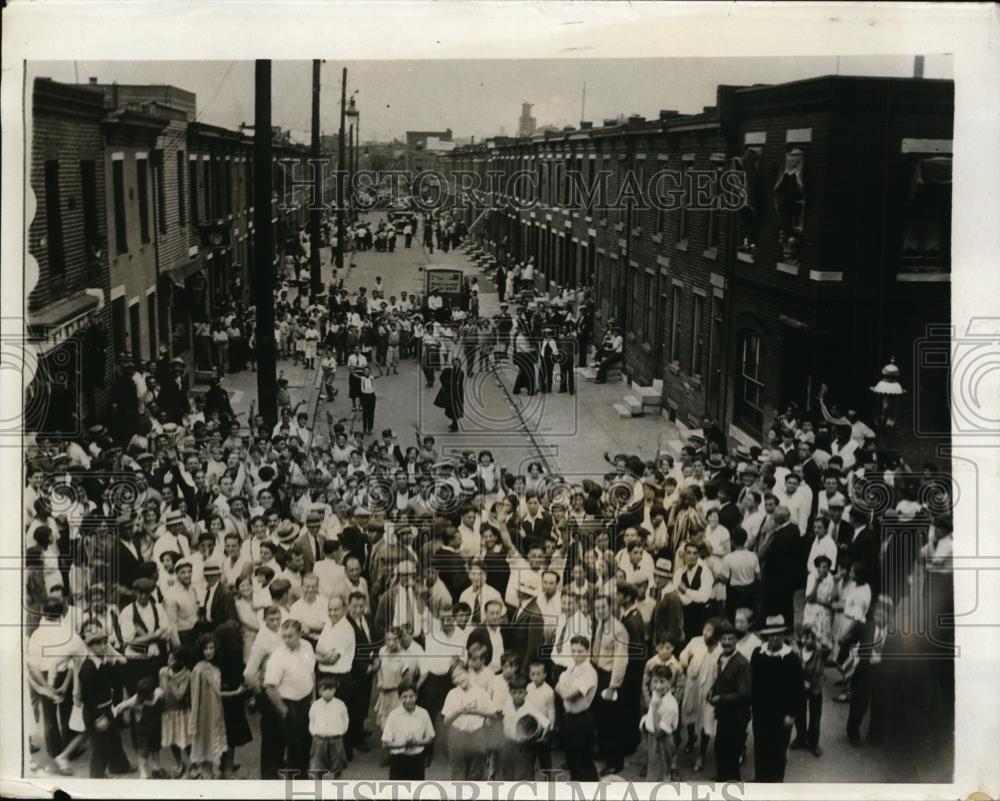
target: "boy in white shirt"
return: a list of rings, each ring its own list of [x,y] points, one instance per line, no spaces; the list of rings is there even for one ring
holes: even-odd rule
[[[509,697],[503,707],[503,741],[499,749],[498,780],[523,780],[532,781],[535,777],[536,744],[544,737],[551,724],[550,719],[540,710],[526,700],[527,682],[523,675],[514,675],[509,682]]]
[[[679,710],[676,700],[670,691],[671,671],[666,665],[655,665],[650,672],[650,684],[651,694],[649,708],[640,722],[640,729],[643,733],[647,754],[647,775],[651,774],[654,781],[677,781],[679,777],[677,770],[677,750],[675,745],[674,736],[679,720]]]
[[[551,768],[550,742],[552,738],[552,730],[556,722],[555,692],[546,681],[546,668],[544,662],[534,661],[529,664],[529,679],[526,690],[526,701],[543,714],[549,720],[549,727],[542,738],[534,743],[534,753],[541,770],[545,771]]]
[[[435,732],[427,709],[417,706],[417,692],[415,686],[407,684],[399,688],[401,704],[390,712],[386,719],[382,735],[382,741],[389,753],[389,780],[423,780],[425,775],[425,749],[434,740]]]
[[[348,728],[349,719],[347,707],[341,700],[335,697],[337,681],[333,676],[325,675],[319,679],[319,697],[312,702],[309,711],[309,732],[311,736],[310,773],[318,778],[322,778],[322,772],[331,772],[335,778],[339,776],[347,763],[343,740]]]

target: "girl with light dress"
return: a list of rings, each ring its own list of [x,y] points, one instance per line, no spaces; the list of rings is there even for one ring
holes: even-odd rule
[[[709,740],[715,733],[714,707],[706,702],[715,678],[716,667],[721,650],[716,637],[716,621],[711,620],[705,622],[701,635],[693,638],[682,651],[678,660],[686,675],[681,708],[681,722],[687,728],[688,739],[684,752],[692,753],[697,739],[699,751],[694,767],[697,772],[703,768]]]

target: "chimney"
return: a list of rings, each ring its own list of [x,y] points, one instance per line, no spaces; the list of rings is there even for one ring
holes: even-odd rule
[[[644,116],[635,114],[629,116],[627,120],[628,124],[640,124],[646,121]]]
[[[593,121],[581,121],[580,126],[580,130],[587,130],[592,129],[593,125]]]
[[[924,77],[924,63],[925,57],[922,55],[917,55],[914,59],[914,65],[913,78],[920,79]]]
[[[98,81],[98,79],[99,78],[91,76],[93,77],[89,77],[89,84],[92,85],[97,85]]]
[[[660,110],[659,115],[659,120],[662,122],[667,120],[673,117],[679,116],[679,112],[676,110]]]
[[[603,122],[604,127],[613,127],[619,124],[617,118],[605,118]]]

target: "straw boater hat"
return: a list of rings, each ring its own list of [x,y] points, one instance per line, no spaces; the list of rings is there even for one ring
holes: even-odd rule
[[[203,575],[205,576],[221,574],[221,564],[216,558],[210,558],[204,563],[203,570]]]
[[[763,627],[761,628],[759,633],[765,635],[782,634],[788,631],[785,619],[783,615],[779,615],[768,616]]]
[[[276,536],[280,544],[285,545],[291,544],[297,538],[298,532],[295,526],[289,521],[282,521],[277,527],[276,532]]]
[[[411,560],[403,560],[397,565],[396,572],[398,576],[409,575],[416,575],[417,571],[416,564]]]

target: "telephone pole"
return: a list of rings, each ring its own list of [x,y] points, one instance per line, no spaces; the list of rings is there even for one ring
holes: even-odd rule
[[[340,118],[338,142],[337,208],[337,215],[338,245],[336,259],[336,267],[338,271],[343,270],[343,256],[346,245],[345,214],[345,136],[345,114],[347,69],[345,66],[342,73],[342,85],[340,109]]]
[[[264,418],[268,431],[277,423],[276,395],[276,364],[274,334],[274,297],[273,292],[275,267],[274,234],[271,220],[273,187],[271,110],[271,60],[256,60],[255,65],[255,99],[253,215],[254,231],[254,283],[255,291],[258,411]]]
[[[320,210],[323,192],[322,181],[322,171],[319,164],[320,154],[320,72],[321,60],[313,59],[312,105],[312,140],[311,145],[314,175],[312,207],[309,212],[311,245],[310,252],[310,288],[313,301],[319,295],[321,282],[320,235]]]

